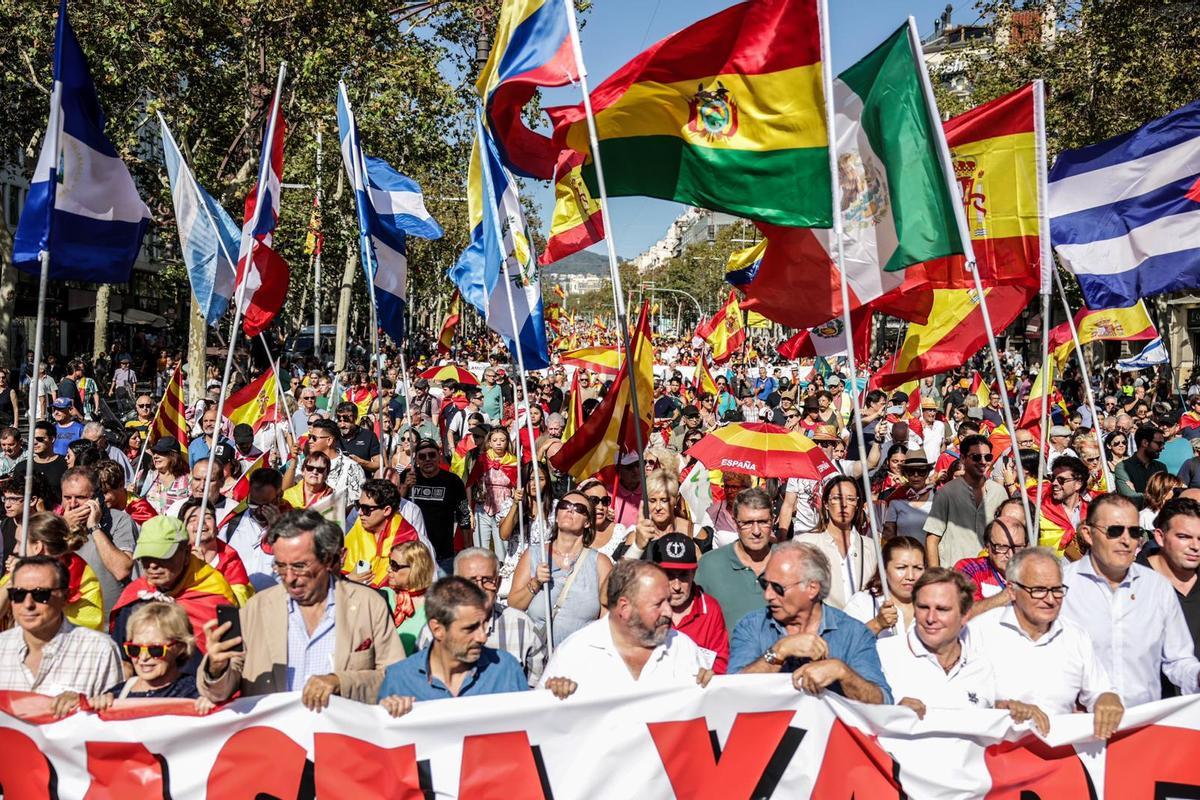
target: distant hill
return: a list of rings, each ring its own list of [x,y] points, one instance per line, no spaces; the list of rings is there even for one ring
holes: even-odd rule
[[[608,273],[608,258],[603,254],[585,250],[573,254],[544,268],[542,272],[549,275],[586,274],[599,275]]]

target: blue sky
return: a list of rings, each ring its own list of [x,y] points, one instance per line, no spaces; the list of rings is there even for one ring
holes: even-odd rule
[[[581,35],[590,84],[593,88],[651,43],[733,4],[730,0],[595,0]],[[830,0],[831,53],[835,73],[850,65],[896,29],[910,15],[914,16],[923,37],[932,32],[934,21],[944,10],[948,0]],[[610,207],[618,254],[627,258],[636,255],[658,240],[683,207],[676,203],[646,198],[611,198]],[[548,229],[553,202],[553,189],[548,183],[526,182],[526,188],[541,209],[544,228]],[[579,103],[579,91],[574,87],[544,90],[544,106]],[[953,24],[969,24],[979,17],[972,1],[954,3]],[[591,249],[604,252],[605,244]]]

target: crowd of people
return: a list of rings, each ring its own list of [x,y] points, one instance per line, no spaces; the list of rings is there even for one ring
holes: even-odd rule
[[[919,397],[851,386],[846,373],[762,358],[711,368],[717,391],[704,392],[676,349],[658,354],[652,427],[642,452],[627,452],[595,476],[574,476],[554,457],[609,390],[610,376],[555,366],[519,385],[512,366],[498,352],[474,365],[473,380],[431,381],[385,357],[378,388],[368,367],[337,374],[301,359],[284,359],[274,411],[251,423],[218,419],[219,381],[190,409],[188,441],[152,433],[162,385],[145,386],[120,356],[109,386],[87,381],[88,365],[72,360],[38,409],[34,439],[26,443],[23,375],[0,372],[0,487],[3,491],[0,688],[49,694],[59,715],[135,697],[191,698],[203,712],[237,697],[296,690],[304,706],[319,710],[335,695],[403,714],[427,699],[545,689],[560,698],[627,687],[705,686],[715,673],[788,673],[796,690],[912,709],[997,708],[1046,734],[1052,715],[1092,712],[1096,737],[1110,738],[1129,706],[1200,689],[1200,588],[1200,384],[1179,390],[1152,374],[1100,373],[1091,409],[1077,371],[1064,371],[1043,438],[1029,428],[1007,431],[999,386],[968,367],[920,381]],[[720,426],[761,420],[810,439],[833,468],[826,478],[751,475],[708,468],[692,448]],[[1020,420],[1034,377],[1008,353],[1004,382]],[[24,523],[26,471],[32,471],[32,495]]]

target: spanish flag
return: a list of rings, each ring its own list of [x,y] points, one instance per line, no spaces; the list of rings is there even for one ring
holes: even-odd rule
[[[1143,301],[1139,301],[1130,307],[1093,310],[1083,308],[1076,315],[1074,320],[1081,346],[1098,341],[1137,341],[1154,339],[1158,334]],[[1050,352],[1060,368],[1066,363],[1073,351],[1074,344],[1069,323],[1063,323],[1050,331]]]
[[[186,406],[182,367],[178,364],[160,402],[151,427],[151,438],[155,441],[165,436],[170,436],[175,438],[183,452],[187,452],[189,437],[189,428],[186,418]]]
[[[598,315],[594,317],[594,325],[599,331],[603,332],[607,332],[607,326],[601,319]]]
[[[565,443],[582,425],[584,420],[582,408],[583,399],[580,384],[580,370],[576,369],[572,377],[572,383],[565,407],[567,411],[562,439]]]
[[[734,5],[652,45],[591,92],[609,196],[652,196],[784,225],[831,227],[831,187],[822,85],[820,21],[817,0],[755,0]],[[594,194],[597,188],[583,103],[575,106],[546,109],[555,125],[554,144],[586,155],[581,176]]]
[[[354,403],[357,409],[357,413],[360,418],[369,414],[373,403],[377,396],[377,392],[373,387],[353,387],[345,389],[341,394],[341,400]]]
[[[738,348],[745,342],[746,334],[736,291],[731,291],[727,302],[716,314],[697,329],[696,335],[708,342],[712,350],[712,362],[719,364],[729,359]]]
[[[621,357],[617,347],[613,346],[595,346],[577,349],[562,353],[560,357],[560,364],[585,368],[593,372],[605,375],[615,376],[621,368]]]
[[[232,394],[226,400],[226,408],[230,409],[227,415],[232,425],[249,424],[256,432],[264,425],[277,419],[277,380],[273,368],[269,368],[258,378]]]
[[[447,314],[443,322],[439,335],[437,347],[438,356],[444,356],[450,354],[455,328],[459,321],[461,314],[461,296],[459,291],[456,287],[451,297]]]
[[[718,395],[718,388],[704,359],[702,357],[697,363],[695,374],[695,382],[697,391],[701,393],[706,393],[714,397]]]
[[[635,424],[640,426],[642,446],[647,442],[653,416],[653,351],[648,319],[648,302],[645,302],[631,338],[630,352],[633,359],[634,387],[637,397],[639,418],[634,417],[627,369],[622,365],[608,393],[575,433],[550,460],[553,467],[582,481],[616,464],[621,453],[638,452]]]
[[[969,389],[969,394],[974,396],[978,399],[980,408],[986,407],[989,402],[991,393],[982,376],[978,371],[974,371],[971,383]]]
[[[305,241],[304,252],[311,256],[318,256],[322,253],[323,241],[323,234],[321,228],[321,215],[319,195],[314,195],[311,214]]]

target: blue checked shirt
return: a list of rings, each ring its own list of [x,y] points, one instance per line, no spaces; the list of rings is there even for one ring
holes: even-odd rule
[[[302,690],[310,677],[334,673],[335,625],[335,590],[332,578],[326,596],[324,614],[310,636],[303,618],[300,605],[289,596],[287,602],[288,614],[287,691]]]

